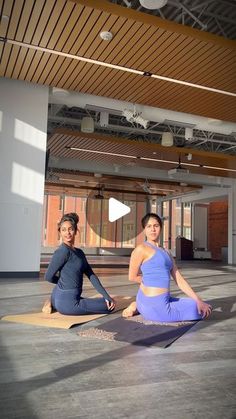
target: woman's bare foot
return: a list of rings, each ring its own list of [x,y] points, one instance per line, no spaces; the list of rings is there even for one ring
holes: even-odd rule
[[[131,303],[127,308],[123,310],[122,315],[122,317],[131,317],[137,314],[138,314],[137,306],[135,301]]]
[[[42,308],[42,312],[46,314],[51,314],[53,310],[52,303],[51,305],[51,300],[49,299],[47,299],[44,304]]]

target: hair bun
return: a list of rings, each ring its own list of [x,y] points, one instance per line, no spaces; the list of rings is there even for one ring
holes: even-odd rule
[[[74,221],[76,225],[77,225],[79,221],[79,217],[77,213],[71,212],[73,213],[69,213],[65,215],[69,218],[72,218]]]

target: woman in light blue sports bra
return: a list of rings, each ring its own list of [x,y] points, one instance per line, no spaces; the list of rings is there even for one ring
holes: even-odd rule
[[[212,310],[210,305],[202,301],[200,297],[195,293],[186,280],[182,276],[169,252],[159,246],[158,242],[162,227],[162,220],[157,214],[149,213],[142,218],[142,224],[146,237],[146,241],[142,244],[137,246],[132,253],[130,261],[129,272],[129,280],[139,283],[140,285],[135,302],[131,303],[123,312],[123,317],[129,317],[139,313],[147,320],[162,322],[170,322],[196,320],[200,320],[209,316]],[[170,296],[170,283],[171,275],[178,286],[189,298],[174,298]]]

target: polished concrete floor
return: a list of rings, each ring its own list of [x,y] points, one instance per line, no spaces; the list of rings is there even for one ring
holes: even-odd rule
[[[196,291],[213,305],[214,311],[211,319],[198,323],[189,331],[168,348],[134,346],[123,342],[109,342],[88,338],[82,338],[77,335],[78,327],[66,330],[4,322],[0,322],[1,343],[0,354],[0,415],[2,419],[20,418],[25,419],[78,418],[111,419],[115,418],[156,419],[236,419],[236,335],[235,330],[236,296],[236,267],[225,266],[204,261],[181,262],[182,272]],[[42,280],[9,280],[0,279],[0,315],[40,310],[43,302],[50,292],[52,286]],[[136,284],[128,284],[127,271],[99,269],[102,282],[113,295],[134,295],[137,289]],[[89,283],[85,281],[85,294],[90,295],[95,294]],[[173,295],[180,295],[179,291],[173,286]],[[98,320],[90,326],[99,324]]]

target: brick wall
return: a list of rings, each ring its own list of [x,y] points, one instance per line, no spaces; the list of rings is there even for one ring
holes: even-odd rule
[[[221,247],[228,247],[228,201],[218,201],[217,202],[213,202],[209,204],[208,215],[208,246],[212,256],[212,260],[216,260],[221,261],[222,259],[222,254]]]

